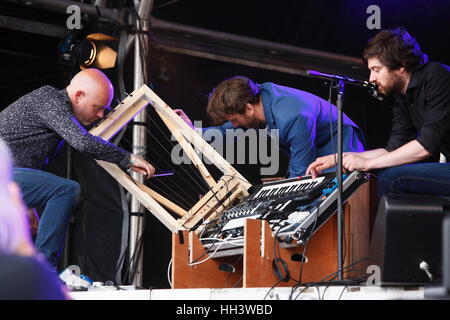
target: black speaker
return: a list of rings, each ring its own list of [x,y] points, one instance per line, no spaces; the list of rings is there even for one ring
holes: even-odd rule
[[[442,225],[444,217],[449,211],[449,200],[438,196],[424,195],[388,195],[381,198],[379,205],[372,235],[370,255],[371,263],[380,267],[381,274],[380,285],[424,285],[440,281],[442,277]]]

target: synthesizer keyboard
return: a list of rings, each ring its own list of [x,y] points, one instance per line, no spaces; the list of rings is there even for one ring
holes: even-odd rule
[[[201,241],[210,254],[214,252],[212,258],[239,254],[243,252],[244,219],[260,219],[268,221],[273,233],[279,239],[281,247],[292,247],[301,245],[331,217],[337,209],[337,180],[334,173],[326,173],[314,179],[307,177],[288,179],[265,184],[254,187],[251,191],[251,195],[244,199],[237,205],[222,213],[218,222],[209,226],[201,237]],[[343,200],[345,201],[361,184],[367,180],[365,174],[355,171],[348,175],[343,175]]]

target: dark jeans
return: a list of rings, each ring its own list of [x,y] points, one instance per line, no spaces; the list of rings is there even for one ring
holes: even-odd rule
[[[377,175],[378,177],[378,189],[381,196],[390,193],[417,194],[432,194],[437,195],[450,196],[450,163],[423,163],[419,164],[411,164],[398,166],[380,170]]]
[[[20,187],[25,204],[32,209],[38,207],[44,209],[40,218],[37,236],[35,242],[36,248],[47,258],[51,265],[57,266],[59,254],[64,244],[65,238],[73,212],[77,205],[80,194],[80,187],[77,182],[64,178],[55,175],[44,171],[24,168],[14,168],[13,173],[13,179]]]

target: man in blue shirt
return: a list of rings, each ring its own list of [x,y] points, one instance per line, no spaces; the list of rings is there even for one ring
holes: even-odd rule
[[[207,114],[213,123],[221,126],[204,128],[204,130],[219,129],[225,134],[226,130],[235,128],[258,129],[279,130],[279,140],[280,148],[290,157],[288,172],[288,177],[302,176],[311,162],[318,157],[332,153],[336,150],[337,136],[337,108],[330,103],[310,93],[272,83],[257,84],[244,76],[236,76],[221,82],[210,94],[207,110]],[[357,152],[364,150],[362,132],[355,123],[343,114],[343,150]],[[182,110],[175,110],[192,128],[192,123]]]

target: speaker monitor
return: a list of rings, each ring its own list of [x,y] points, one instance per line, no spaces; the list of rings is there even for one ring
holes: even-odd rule
[[[388,195],[381,198],[379,205],[372,235],[370,255],[371,263],[379,266],[381,273],[381,285],[424,285],[440,281],[442,277],[442,225],[444,217],[449,211],[449,201],[438,196],[424,195]]]

